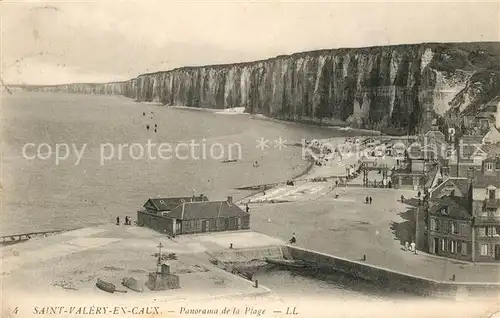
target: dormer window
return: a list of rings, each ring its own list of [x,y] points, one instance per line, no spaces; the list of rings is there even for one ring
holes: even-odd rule
[[[442,209],[441,207],[441,213],[445,215],[449,214],[448,213],[448,211],[447,207],[443,207]]]

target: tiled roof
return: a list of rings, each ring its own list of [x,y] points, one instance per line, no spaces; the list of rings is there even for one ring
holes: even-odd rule
[[[469,219],[472,217],[469,211],[469,200],[462,198],[454,196],[447,196],[442,198],[429,208],[429,214],[431,215],[442,216],[459,219]],[[441,212],[445,208],[446,213]]]
[[[213,219],[221,217],[225,218],[228,217],[240,217],[249,215],[236,204],[225,201],[208,201],[204,202],[187,202],[180,205],[173,209],[166,217],[182,220],[209,219]]]
[[[205,196],[190,196],[186,197],[177,197],[163,198],[149,199],[144,206],[152,205],[153,208],[158,211],[170,211],[184,202],[190,202],[194,201],[195,202],[208,201],[208,198]]]
[[[433,200],[440,199],[436,196],[443,190],[448,186],[452,185],[453,186],[458,189],[463,196],[466,196],[468,192],[469,188],[469,180],[466,178],[457,178],[452,177],[445,179],[443,182],[433,189],[430,190],[430,196],[431,200]]]

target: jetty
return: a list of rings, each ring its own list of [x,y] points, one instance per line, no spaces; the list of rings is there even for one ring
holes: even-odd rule
[[[71,229],[65,229],[45,231],[38,232],[34,232],[19,234],[14,234],[2,236],[0,236],[0,246],[4,246],[13,244],[26,241],[33,238],[42,237],[46,237],[48,236],[70,231],[76,230],[79,228],[75,228]]]

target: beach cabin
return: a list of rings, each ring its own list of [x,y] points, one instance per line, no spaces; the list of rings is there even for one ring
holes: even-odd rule
[[[212,232],[219,231],[244,230],[250,228],[250,214],[243,210],[233,202],[232,196],[230,196],[224,201],[208,201],[208,199],[198,200],[184,200],[178,201],[167,198],[163,200],[165,205],[168,202],[180,202],[174,207],[169,206],[170,210],[157,213],[148,210],[149,204],[145,204],[146,210],[138,211],[137,222],[139,226],[145,226],[161,233],[172,235]]]

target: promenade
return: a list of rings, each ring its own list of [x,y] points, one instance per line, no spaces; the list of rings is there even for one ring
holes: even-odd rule
[[[295,232],[297,239],[297,246],[357,261],[361,260],[366,255],[365,263],[412,275],[439,281],[450,281],[454,274],[456,282],[485,283],[500,283],[500,264],[476,264],[456,261],[420,253],[416,254],[403,250],[403,243],[414,235],[414,215],[406,211],[411,207],[398,201],[402,194],[407,198],[416,196],[413,190],[344,187],[336,189],[340,196],[335,200],[333,192],[312,200],[307,200],[307,194],[303,194],[300,201],[275,204],[252,204],[250,211],[252,215],[252,229],[287,241]],[[373,204],[364,203],[366,196],[372,196]]]

